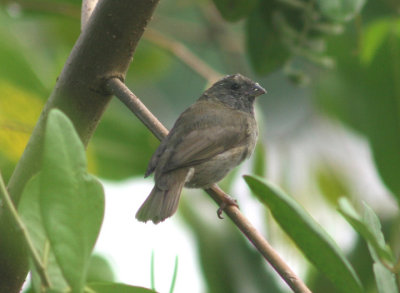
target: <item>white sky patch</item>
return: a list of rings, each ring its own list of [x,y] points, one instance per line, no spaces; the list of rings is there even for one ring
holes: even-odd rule
[[[150,222],[146,224],[138,222],[135,218],[135,213],[150,192],[154,184],[149,180],[131,180],[124,182],[112,183],[103,181],[106,195],[106,205],[105,216],[100,235],[95,248],[95,252],[105,256],[110,262],[117,277],[118,282],[150,288],[151,255],[154,250],[155,278],[155,287],[158,292],[169,292],[174,268],[175,256],[179,257],[178,272],[174,292],[205,292],[201,271],[197,258],[195,242],[186,227],[182,224],[176,215],[157,225]]]

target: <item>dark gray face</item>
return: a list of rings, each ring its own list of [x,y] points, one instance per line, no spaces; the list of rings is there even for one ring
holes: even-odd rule
[[[212,87],[208,89],[200,99],[210,99],[217,100],[223,103],[232,108],[240,110],[251,113],[253,113],[254,98],[267,92],[259,85],[246,77],[239,74],[233,74],[225,77],[215,83]]]

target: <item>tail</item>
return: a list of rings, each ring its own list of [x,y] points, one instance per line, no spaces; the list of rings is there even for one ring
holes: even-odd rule
[[[181,192],[184,184],[184,180],[179,182],[175,182],[165,190],[160,189],[156,184],[148,197],[142,205],[136,214],[136,219],[142,222],[146,222],[150,219],[155,225],[167,218],[172,216],[177,210]]]

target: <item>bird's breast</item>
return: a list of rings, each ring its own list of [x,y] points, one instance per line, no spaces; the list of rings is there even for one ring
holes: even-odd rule
[[[217,155],[211,159],[198,165],[194,166],[190,179],[186,182],[185,186],[191,188],[208,188],[213,184],[221,180],[235,167],[250,156],[254,150],[258,134],[257,127],[252,127],[253,130],[248,132],[245,141],[240,143],[241,144]]]

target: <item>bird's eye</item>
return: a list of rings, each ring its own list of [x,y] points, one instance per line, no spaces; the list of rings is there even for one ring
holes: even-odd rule
[[[240,89],[241,85],[240,87],[240,84],[236,83],[234,83],[231,85],[231,89],[233,90],[237,90]]]

